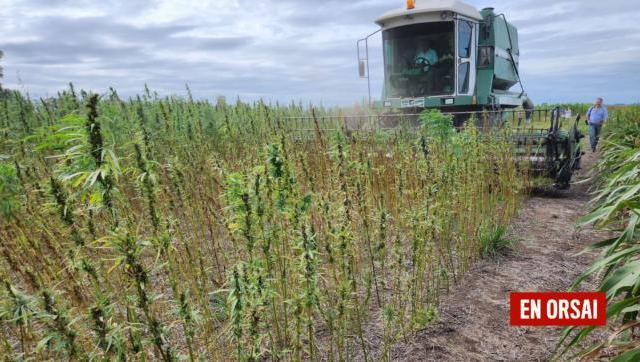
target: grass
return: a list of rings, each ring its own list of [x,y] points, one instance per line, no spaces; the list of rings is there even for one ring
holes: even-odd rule
[[[16,359],[195,360],[313,360],[390,359],[390,349],[397,340],[434,320],[439,296],[454,285],[483,253],[499,249],[505,243],[502,232],[525,196],[526,173],[516,167],[509,145],[500,137],[479,136],[474,128],[453,133],[450,118],[436,113],[424,114],[420,133],[403,126],[392,132],[347,130],[341,110],[276,104],[194,100],[191,96],[162,98],[149,90],[137,97],[123,100],[114,89],[100,97],[71,87],[54,98],[33,100],[7,89],[0,94],[0,281],[0,354]],[[370,346],[367,336],[378,332],[384,338],[380,346]],[[478,239],[481,229],[492,231]]]
[[[479,237],[483,256],[495,256],[499,254],[505,250],[512,247],[515,243],[513,240],[506,237],[506,228],[501,225],[493,229],[481,234]]]

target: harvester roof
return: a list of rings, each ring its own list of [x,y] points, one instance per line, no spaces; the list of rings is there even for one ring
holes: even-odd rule
[[[396,26],[404,22],[404,19],[424,17],[440,17],[441,12],[452,12],[477,20],[482,20],[482,16],[476,8],[461,1],[455,0],[417,0],[413,9],[409,9],[405,7],[387,12],[375,21],[382,27],[387,27],[392,23]]]

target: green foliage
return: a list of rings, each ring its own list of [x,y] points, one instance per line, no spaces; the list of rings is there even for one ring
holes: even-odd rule
[[[120,169],[119,160],[113,149],[103,147],[101,137],[96,135],[95,130],[99,130],[95,119],[91,122],[79,116],[73,114],[62,117],[60,124],[50,129],[48,127],[39,129],[37,133],[46,135],[42,137],[36,136],[30,139],[38,142],[37,149],[42,152],[54,151],[62,153],[52,154],[51,158],[58,161],[58,178],[71,188],[83,190],[80,197],[83,201],[87,201],[92,207],[109,204],[113,187],[112,180],[121,173]]]
[[[510,239],[505,237],[506,232],[506,228],[501,225],[494,228],[486,230],[480,234],[479,238],[481,246],[481,252],[483,256],[494,256],[498,254],[505,249],[509,248],[513,245],[514,241]]]
[[[415,326],[419,329],[424,328],[430,325],[437,320],[438,316],[436,309],[430,307],[426,309],[419,309],[416,313],[414,319]]]
[[[453,116],[451,115],[441,113],[439,110],[433,109],[431,110],[426,110],[421,113],[419,119],[422,124],[422,134],[428,137],[435,137],[441,140],[446,140],[456,132],[453,126]]]
[[[49,349],[61,355],[68,355],[69,359],[81,358],[82,354],[77,345],[77,333],[73,329],[73,324],[78,320],[71,320],[68,311],[59,308],[53,294],[48,290],[42,291],[43,307],[43,311],[40,316],[40,320],[47,325],[48,331],[38,343],[36,350],[40,350]]]
[[[640,109],[636,106],[614,113],[611,123],[607,124],[601,159],[597,166],[599,182],[593,201],[596,207],[591,213],[582,218],[581,223],[585,225],[590,224],[615,232],[616,236],[595,244],[588,249],[601,251],[601,255],[593,263],[575,282],[574,288],[587,278],[596,276],[600,278],[599,290],[606,293],[609,306],[607,313],[608,322],[614,331],[608,338],[595,346],[584,347],[584,340],[593,332],[594,328],[565,328],[558,349],[562,354],[572,349],[577,350],[577,355],[594,358],[606,349],[608,354],[614,353],[619,354],[616,360],[633,360],[640,352],[637,346],[637,339],[632,332],[637,326],[638,312],[640,308],[640,213],[640,134]]]
[[[504,140],[481,135],[474,129],[453,130],[450,117],[434,112],[424,113],[422,130],[416,135],[408,121],[398,130],[349,129],[340,110],[289,105],[219,101],[214,104],[189,97],[159,97],[148,89],[139,97],[123,100],[114,89],[102,98],[70,87],[57,96],[35,102],[15,92],[0,102],[0,154],[12,156],[0,159],[2,202],[12,199],[11,217],[0,220],[0,278],[11,280],[12,292],[0,295],[3,327],[10,337],[0,341],[0,353],[17,359],[160,360],[319,360],[390,359],[392,347],[399,339],[434,322],[440,293],[452,287],[482,254],[480,231],[489,219],[495,228],[506,225],[518,207],[528,178],[517,167]],[[367,342],[367,328],[379,328],[384,342],[376,347]],[[43,292],[49,291],[48,312],[44,315]],[[18,310],[19,324],[10,318]]]
[[[6,218],[10,218],[14,217],[21,207],[20,196],[20,182],[17,175],[17,171],[15,166],[7,162],[0,161],[0,213]]]
[[[4,281],[4,290],[0,312],[0,319],[4,321],[8,321],[20,327],[21,329],[29,327],[33,322],[32,318],[37,314],[37,310],[35,298],[18,290],[8,282]]]

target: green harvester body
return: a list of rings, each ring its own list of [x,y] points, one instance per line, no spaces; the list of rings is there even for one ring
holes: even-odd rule
[[[451,112],[458,112],[502,109],[519,107],[532,108],[532,104],[523,89],[519,74],[519,60],[518,31],[502,14],[497,15],[491,7],[479,12],[469,5],[455,0],[423,0],[417,2],[413,9],[401,9],[388,12],[376,21],[382,33],[385,77],[381,104],[386,108],[414,110],[428,108],[436,108]],[[429,59],[435,64],[411,64],[425,42],[430,43],[428,47],[433,49],[439,60]],[[368,53],[361,61],[361,75],[368,78]],[[509,90],[517,84],[521,87],[516,91]]]
[[[511,139],[518,159],[528,162],[533,170],[550,178],[560,187],[568,187],[573,171],[579,168],[581,155],[580,142],[582,136],[578,130],[578,116],[570,130],[563,130],[560,124],[561,109],[535,110],[522,85],[519,69],[520,48],[517,28],[502,14],[497,14],[492,7],[479,11],[472,6],[457,0],[407,0],[407,7],[387,12],[376,20],[380,30],[358,41],[359,76],[368,80],[370,100],[371,92],[369,73],[369,37],[381,31],[384,66],[384,82],[381,101],[376,103],[383,111],[382,123],[385,127],[399,124],[393,117],[405,119],[413,115],[415,121],[419,113],[426,109],[436,109],[453,116],[455,126],[459,127],[473,118],[478,126],[503,126],[511,118]],[[546,120],[550,121],[550,127],[543,129],[534,129],[528,126],[533,115],[540,114],[544,112]]]

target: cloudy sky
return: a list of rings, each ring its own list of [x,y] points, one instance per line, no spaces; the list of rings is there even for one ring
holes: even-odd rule
[[[145,84],[162,94],[184,94],[186,82],[198,98],[221,96],[288,101],[292,99],[342,105],[352,104],[367,95],[366,82],[358,79],[355,40],[378,29],[372,21],[387,10],[404,6],[404,0],[225,0],[0,0],[0,50],[4,50],[5,86],[22,89],[36,96],[53,95],[71,80],[77,87],[101,92],[112,86],[127,96],[139,93]],[[589,101],[597,95],[604,95],[609,103],[640,102],[640,21],[640,7],[636,0],[517,0],[500,1],[468,0],[478,8],[493,6],[519,28],[521,45],[521,73],[526,90],[536,102]],[[371,43],[373,95],[380,94],[382,76],[380,64],[380,37],[373,37]]]

